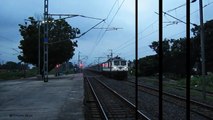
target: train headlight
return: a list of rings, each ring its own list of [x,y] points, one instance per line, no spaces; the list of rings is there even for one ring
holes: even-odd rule
[[[115,66],[113,66],[112,69],[116,70],[118,68]]]

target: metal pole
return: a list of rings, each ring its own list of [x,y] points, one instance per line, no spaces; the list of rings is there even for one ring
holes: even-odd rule
[[[138,111],[137,113],[138,109],[138,0],[135,0],[135,115],[136,113],[135,119],[137,120],[138,118]]]
[[[163,39],[163,16],[162,18],[163,14],[163,0],[159,0],[159,120],[163,120],[163,93],[162,95],[163,87],[163,49],[162,45]]]
[[[81,72],[80,63],[80,51],[78,54],[78,62],[79,72]]]
[[[190,1],[188,0],[186,0],[186,17],[187,15],[186,20],[186,119],[189,120],[190,120],[190,82],[191,72],[190,68],[191,70],[190,59]]]
[[[44,57],[43,72],[45,73],[43,73],[44,75],[43,80],[44,78],[44,82],[48,82],[48,0],[44,0],[44,23],[45,21],[44,26]]]
[[[42,21],[38,21],[38,75],[40,75],[40,22]]]
[[[113,58],[113,53],[112,49],[110,49],[111,53],[110,54],[111,58]]]
[[[202,0],[199,0],[200,15],[200,33],[201,47],[201,55],[202,69],[202,79],[203,77],[202,82],[203,86],[202,84],[203,94],[203,98],[206,99],[206,95],[205,80],[205,73],[206,75],[205,66],[205,51],[204,36],[204,32],[203,17],[203,5]]]
[[[112,49],[110,49],[111,53],[110,54],[110,75],[112,75],[112,72],[111,74],[112,70],[112,60],[113,54]]]

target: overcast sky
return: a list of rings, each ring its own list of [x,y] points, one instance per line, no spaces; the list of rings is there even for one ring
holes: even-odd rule
[[[49,0],[49,13],[70,14],[76,14],[105,19],[107,20],[95,28],[119,28],[118,30],[114,30],[94,29],[89,32],[77,40],[78,42],[78,48],[76,48],[75,55],[70,61],[77,63],[77,56],[79,51],[82,59],[88,56],[87,62],[85,58],[84,61],[87,65],[98,59],[94,57],[106,57],[110,53],[110,49],[113,51],[114,55],[118,55],[128,60],[134,59],[134,31],[135,27],[134,18],[135,15],[134,0]],[[0,62],[12,61],[19,62],[17,58],[18,52],[20,51],[18,48],[21,37],[18,24],[24,24],[24,20],[30,16],[32,16],[38,19],[42,19],[43,15],[43,0],[1,0],[0,5]],[[143,57],[154,53],[148,46],[153,41],[158,41],[158,15],[154,12],[158,12],[158,0],[139,0],[139,57]],[[176,24],[170,24],[175,21],[175,19],[165,15],[164,18],[164,38],[176,38],[185,37],[185,24],[180,22]],[[184,7],[185,0],[164,0],[164,11],[184,21],[185,21],[185,5]],[[101,20],[95,20],[79,17],[68,19],[67,20],[72,27],[78,27],[83,33],[99,22]],[[213,10],[213,0],[203,0],[204,12],[204,22],[213,19],[213,14],[211,13]],[[198,1],[191,4],[191,22],[199,25],[199,6]],[[178,8],[177,7],[183,5],[183,7]],[[178,9],[170,11],[174,8]]]

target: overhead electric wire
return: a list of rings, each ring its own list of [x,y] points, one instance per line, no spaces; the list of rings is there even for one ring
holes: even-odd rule
[[[80,38],[81,37],[90,31],[95,27],[97,26],[104,21],[106,20],[103,20],[101,21],[86,31],[80,35],[74,38]],[[60,42],[70,41],[70,39],[66,39],[68,40],[63,40],[47,43],[49,44],[62,43]]]
[[[119,51],[120,50],[120,46],[123,46],[123,45],[128,43],[128,41],[131,41],[129,40],[125,42],[125,43],[120,45],[119,47],[117,47],[117,49],[115,51]],[[177,9],[180,8],[180,6],[177,7],[170,10],[166,12],[170,12]],[[203,6],[203,8],[207,7],[208,5],[211,5],[213,2],[211,2]],[[199,11],[199,10],[197,10],[191,13],[191,15]],[[147,28],[149,28],[151,25],[153,25],[153,23],[157,22],[157,20],[151,24]],[[185,18],[186,16],[184,16],[180,18],[181,19]],[[187,4],[182,4],[181,7],[182,7]],[[172,26],[172,23],[174,24],[176,24],[176,22],[173,22],[171,23]],[[129,44],[124,46],[128,46]],[[144,32],[142,31],[141,33]],[[117,50],[118,48],[119,50]],[[144,30],[145,31],[146,29]],[[192,1],[193,2],[193,1]],[[140,34],[140,33],[139,33]],[[123,48],[123,47],[122,47]],[[125,47],[124,47],[125,48]]]
[[[142,38],[144,39],[157,32],[159,30],[154,30],[156,31],[153,31],[150,33],[144,36],[139,38],[140,41]],[[128,46],[132,44],[133,46],[134,41],[132,41],[132,42],[117,50],[115,52],[119,51],[127,47],[130,47]],[[164,26],[163,29],[164,29],[168,26]]]
[[[172,16],[167,13],[166,12],[167,15],[177,20],[178,22],[181,18],[182,19],[186,17],[186,15],[178,19],[177,18]],[[206,4],[201,8],[204,8],[212,4],[213,2],[210,2]],[[189,14],[191,15],[199,11],[199,9],[195,11]],[[181,20],[180,22],[185,23],[185,24],[187,23]],[[193,23],[189,23],[192,24],[194,26],[195,26],[197,25]]]
[[[171,37],[181,34],[187,30],[184,30],[184,31],[174,34],[169,37]],[[130,51],[125,52],[125,55],[127,52],[127,56],[128,55],[130,56],[130,54],[129,54],[128,53],[132,52],[132,50],[128,50]],[[147,52],[151,50],[146,50],[142,49],[141,53],[142,52],[144,52],[142,53]],[[142,46],[140,47],[138,48],[140,49],[144,47],[148,47],[146,46]],[[134,56],[134,53],[131,53],[132,56],[133,54]],[[133,45],[133,44],[132,43],[132,45]]]
[[[116,0],[114,3],[107,16],[106,18],[107,20],[109,16],[114,8],[114,7],[117,1],[118,2],[120,0]]]
[[[115,17],[118,13],[120,9],[125,1],[126,0],[123,0],[121,4],[114,15],[107,27],[108,29],[109,27],[113,21]],[[106,31],[106,30],[105,29],[105,31]]]
[[[117,47],[117,49],[115,50],[115,52],[119,51],[120,49],[122,49],[122,48],[126,48],[126,46],[127,46],[133,43],[132,41],[128,40],[119,46]],[[203,8],[207,7],[207,6],[211,5],[213,2],[211,2],[203,6]],[[191,16],[193,14],[200,10],[199,9],[191,13]],[[157,20],[151,24],[147,28],[149,28],[150,26],[153,25],[153,23],[157,22]],[[186,16],[181,17],[180,19],[182,19],[185,18]],[[176,7],[176,9],[181,7],[180,6],[179,7]],[[144,29],[144,32],[146,29]],[[170,11],[173,9],[169,10]],[[130,44],[129,42],[131,42]],[[128,42],[129,44],[127,44]],[[125,45],[126,43],[127,45]],[[121,46],[123,47],[121,48]],[[176,23],[174,22],[174,23]],[[141,33],[142,33],[143,31]],[[175,9],[175,8],[174,8]],[[168,11],[167,12],[168,12]],[[172,25],[172,24],[171,24]],[[139,33],[140,34],[140,33]],[[125,45],[125,46],[124,45]],[[124,46],[124,47],[123,46]]]
[[[11,42],[15,42],[15,41],[6,37],[0,35],[0,38],[2,38]]]
[[[1,48],[10,49],[12,49],[10,47],[6,47],[5,45],[0,44]]]
[[[144,36],[139,38],[140,41],[143,37],[143,39],[148,37],[153,34],[157,32],[159,30],[154,30],[156,31],[153,31],[150,33]],[[128,46],[132,44],[133,46],[134,41],[131,41],[130,43],[126,45],[121,48],[117,49],[115,52],[119,51],[127,47],[130,47]],[[166,27],[168,26],[165,26],[162,28]]]
[[[135,42],[132,42],[128,40],[128,41],[125,41],[123,44],[120,45],[118,48],[118,49],[115,50],[116,53],[116,52],[121,50],[127,47]],[[145,39],[147,37],[158,31],[158,30],[156,30],[145,36]],[[203,6],[204,9],[206,7],[212,4],[213,2],[211,2]],[[200,10],[197,10],[193,12],[191,14],[193,14]],[[177,35],[183,33],[183,32],[180,32],[180,33],[174,34]],[[179,19],[182,21],[181,19],[187,16],[184,16]],[[176,9],[181,7],[180,6],[176,7]],[[147,28],[149,28],[151,25],[149,25]],[[164,27],[167,27],[165,26],[163,27],[164,30]],[[141,33],[143,33],[143,31]],[[126,46],[125,44],[127,44]],[[144,38],[144,37],[141,37]],[[139,39],[140,40],[141,38]],[[145,29],[144,30],[145,31]],[[174,8],[175,9],[175,8]],[[167,11],[168,12],[168,11]],[[168,13],[167,13],[168,14]],[[183,21],[184,22],[184,21]],[[174,35],[173,36],[174,36]],[[124,46],[125,45],[125,46]]]
[[[106,18],[105,19],[106,21],[114,8],[115,5],[117,1],[118,1],[120,0],[116,0],[110,10]],[[98,38],[100,34],[102,30],[101,29],[98,36]],[[103,23],[102,28],[104,25]]]
[[[175,8],[169,10],[166,12],[170,12],[178,9],[182,7],[186,6],[186,3],[183,4]]]
[[[97,18],[93,17],[90,17],[82,15],[74,15],[76,17],[77,16],[88,18],[92,19],[101,20],[100,22],[96,24],[86,31],[80,35],[74,38],[80,38],[81,37],[93,29],[100,24],[106,20],[104,19]],[[49,15],[56,16],[61,16],[59,15],[64,16],[73,16],[73,15],[67,14],[51,14]],[[69,39],[65,40],[62,40],[49,43],[47,44],[53,44],[62,42],[71,40]],[[58,20],[62,19],[66,19],[64,18],[61,18]]]
[[[120,9],[125,1],[126,0],[123,0],[116,12],[112,18],[110,22],[107,27],[108,29],[109,27],[113,21],[115,17],[118,13]],[[99,38],[95,46],[91,52],[90,56],[91,56],[95,49],[98,45],[104,36],[106,32],[107,29],[106,29],[100,38],[100,40]],[[113,6],[114,6],[114,5],[113,4]],[[111,11],[110,10],[110,12],[111,12]],[[109,15],[108,16],[109,18]]]
[[[120,46],[116,47],[115,52],[119,49],[125,45],[126,46],[125,44],[130,43],[130,42],[133,43],[135,41],[129,41],[135,38],[133,37],[132,37],[126,41],[122,44]],[[155,21],[151,24],[149,25],[144,29],[140,32],[137,34],[142,34],[144,32],[149,28],[153,26],[158,20]],[[128,45],[129,45],[130,44],[128,44]]]
[[[101,29],[97,37],[97,39],[93,47],[92,48],[91,53],[90,51],[89,56],[91,56],[96,47],[98,43],[98,39],[101,34],[102,30],[103,29]],[[116,0],[110,10],[106,18],[105,19],[106,21],[114,8],[116,3],[118,0]],[[102,28],[104,25],[103,23]]]
[[[168,37],[169,38],[171,38],[178,35],[183,33],[187,31],[185,30],[183,31],[182,31],[178,33],[176,33]]]
[[[134,51],[133,53],[132,50],[128,50],[130,51],[125,52],[125,57],[132,55],[134,55]],[[187,30],[184,30],[184,31],[174,34],[168,37],[172,37],[183,33]],[[149,52],[151,50],[146,50],[142,49],[141,53],[142,51],[144,53],[145,52]],[[144,47],[148,47],[146,46],[142,46],[140,47],[138,48],[140,49]],[[131,52],[132,52],[132,53],[131,54]]]
[[[107,27],[107,29],[108,29],[111,24],[113,21],[118,12],[123,4],[125,0],[123,0],[121,4],[112,18],[110,22]],[[99,43],[103,38],[106,32],[108,30],[105,30],[101,37],[98,41],[97,46]]]
[[[57,16],[61,17],[62,16],[67,16],[65,18],[61,18],[57,20],[64,19],[75,17],[80,17],[92,19],[98,20],[102,20],[104,19],[93,17],[83,15],[75,14],[49,14],[49,16]]]
[[[181,5],[167,11],[165,12],[171,12],[180,8],[186,6],[186,3],[185,3]],[[192,0],[191,3],[197,2],[196,1],[196,0]]]
[[[115,50],[116,53],[117,51],[123,50],[124,48],[129,47],[129,45],[133,44],[134,43],[134,41],[132,41],[129,43],[127,42],[123,44],[126,44],[125,46],[122,45],[123,47],[122,48],[119,48]],[[153,34],[154,33],[157,32],[158,30],[156,30],[142,37],[139,38],[139,41],[140,39],[145,38]],[[211,2],[203,6],[204,9],[206,7],[212,4],[213,2]],[[186,16],[181,17],[180,19],[177,18],[178,19],[178,21],[180,20],[180,21],[182,21],[183,23],[185,23],[184,21],[181,20],[182,19],[187,16]],[[199,9],[191,13],[190,15],[191,15],[199,11]],[[163,29],[168,26],[164,26]],[[190,23],[194,25],[193,23]],[[148,25],[151,26],[151,25]],[[168,13],[167,13],[168,14]],[[173,16],[172,16],[173,17]],[[181,32],[182,33],[182,32]],[[127,43],[128,43],[128,44]],[[121,46],[121,45],[120,46]]]
[[[101,21],[92,27],[88,30],[81,34],[81,35],[77,37],[75,38],[79,38],[87,33],[100,24],[105,21],[105,19]]]
[[[203,8],[204,8],[212,4],[213,4],[213,2],[211,2],[209,3],[204,5]],[[199,9],[195,11],[190,14],[191,15],[199,11]],[[182,19],[186,17],[186,15],[180,18],[181,19]]]
[[[163,12],[165,16],[166,15],[167,15],[185,24],[187,23],[182,20],[167,13],[168,12]],[[194,26],[195,26],[197,25],[193,23],[189,23],[192,24]],[[154,12],[157,14],[159,13]]]
[[[2,56],[3,55],[14,54],[12,53],[11,53],[3,51],[0,50]],[[2,53],[3,53],[3,54],[2,55]]]
[[[123,57],[127,57],[135,55],[134,54],[133,50],[128,50],[130,51],[125,52],[125,56],[124,54]],[[144,50],[140,52],[141,54],[141,52],[146,53],[150,52],[150,50]],[[139,49],[143,47],[146,47],[144,46],[140,47]]]

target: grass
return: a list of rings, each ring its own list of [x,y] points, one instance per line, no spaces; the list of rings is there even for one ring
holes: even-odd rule
[[[1,71],[0,74],[0,80],[8,80],[21,79],[22,78],[35,76],[37,74],[36,69],[32,69],[30,70],[23,71],[17,70],[5,71]]]
[[[26,70],[27,71],[15,70],[10,70],[10,71],[8,70],[0,71],[0,80],[11,80],[24,78],[36,76],[37,74],[37,70],[35,67],[34,69]],[[74,72],[73,70],[69,70],[65,72],[62,73],[64,74],[73,74]],[[51,74],[55,75],[56,72],[55,69],[52,70],[48,73]],[[63,72],[59,72],[61,73]]]
[[[202,91],[196,91],[198,90],[202,90],[203,86],[203,78],[206,82],[205,87],[207,92],[210,91],[212,92],[213,90],[213,75],[208,75],[204,78],[202,76],[197,76],[191,77],[191,86],[190,84],[191,90],[190,89],[191,97],[198,99],[206,103],[210,103],[212,102],[209,102],[213,100],[213,95],[208,95],[207,93],[206,98],[204,101]],[[166,78],[162,78],[164,79],[163,83],[163,87],[164,91],[177,91],[179,94],[184,96],[185,95],[185,91],[184,87],[186,87],[186,79],[184,78],[173,80],[169,79],[168,76]],[[153,77],[149,76],[151,77],[144,77],[143,79],[146,83],[147,84],[156,85],[154,86],[158,85],[158,81],[159,83],[157,76],[156,78],[152,76]]]
[[[205,80],[205,88],[207,92],[212,92],[213,90],[213,75],[207,75],[207,77],[206,75],[204,79],[202,76],[195,76],[191,77],[190,86],[191,88],[190,92],[192,97],[195,97],[206,103],[211,103],[209,102],[213,100],[213,96],[211,95],[206,94],[206,100],[203,99],[203,93],[202,95],[203,85],[203,80]],[[174,84],[167,85],[166,88],[169,89],[176,89],[182,87],[186,87],[186,78],[182,78],[182,79],[177,80],[176,79]],[[197,90],[201,90],[202,91],[197,91]],[[183,92],[185,93],[184,89]]]
[[[205,87],[207,91],[213,91],[213,75],[207,75],[207,77],[206,75],[204,79],[202,76],[195,76],[191,78],[191,82],[190,85],[191,83],[191,88],[202,90],[203,84],[203,80],[205,80]],[[178,81],[178,85],[183,86],[185,86],[186,82],[186,79],[181,79],[179,80]]]

